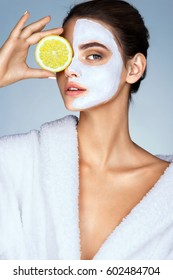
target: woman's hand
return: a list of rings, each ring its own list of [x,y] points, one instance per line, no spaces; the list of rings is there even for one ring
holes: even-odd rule
[[[40,39],[46,36],[51,34],[55,34],[60,35],[64,30],[61,28],[52,29],[47,31],[42,31],[43,29],[50,20],[49,16],[43,18],[25,27],[24,26],[30,16],[27,11],[21,18],[12,31],[10,35],[7,40],[1,48],[0,51],[0,87],[6,86],[16,82],[20,80],[31,78],[46,78],[55,76],[53,73],[45,70],[29,68],[26,62],[28,51],[30,46],[38,43]]]

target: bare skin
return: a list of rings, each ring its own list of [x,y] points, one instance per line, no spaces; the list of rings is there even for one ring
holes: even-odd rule
[[[130,138],[128,127],[128,95],[130,83],[139,78],[143,70],[139,55],[139,65],[136,64],[135,70],[141,69],[137,74],[129,76],[126,68],[123,69],[118,96],[106,103],[94,108],[81,112],[78,126],[78,130],[80,170],[80,186],[79,205],[80,225],[81,247],[81,259],[92,259],[109,235],[119,224],[122,220],[139,202],[150,189],[151,189],[167,167],[169,163],[162,161],[136,145]],[[29,17],[29,13],[25,13],[21,18],[5,43],[0,50],[0,87],[6,86],[21,80],[29,78],[41,78],[54,77],[54,74],[48,71],[30,68],[26,63],[27,54],[30,46],[37,43],[40,39],[47,35],[54,33],[60,35],[63,31],[62,27],[46,31],[41,31],[50,20],[50,16],[24,27]],[[67,70],[58,74],[57,78],[65,105],[68,106],[69,100],[66,100],[63,92],[68,80],[71,75],[77,75],[77,73],[72,73]],[[72,35],[75,22],[71,22],[67,27],[64,34],[72,44]]]

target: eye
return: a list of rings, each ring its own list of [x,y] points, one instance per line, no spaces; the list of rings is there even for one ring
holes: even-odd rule
[[[86,57],[88,58],[86,59],[94,61],[95,60],[101,60],[102,58],[102,56],[98,54],[92,54]]]

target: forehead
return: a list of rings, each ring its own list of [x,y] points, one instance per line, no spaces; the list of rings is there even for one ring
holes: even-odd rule
[[[114,42],[114,44],[116,44],[115,39],[112,33],[104,23],[96,21],[97,20],[87,19],[82,18],[80,19],[72,19],[68,21],[65,25],[63,35],[65,37],[69,40],[72,45],[77,44],[81,44],[93,41],[97,41],[108,46]]]

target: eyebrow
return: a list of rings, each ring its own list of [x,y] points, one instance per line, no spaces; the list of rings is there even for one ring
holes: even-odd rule
[[[79,46],[80,51],[81,50],[84,50],[88,48],[97,47],[101,47],[107,50],[109,50],[106,46],[100,43],[96,42],[92,42],[84,44],[83,44]]]

